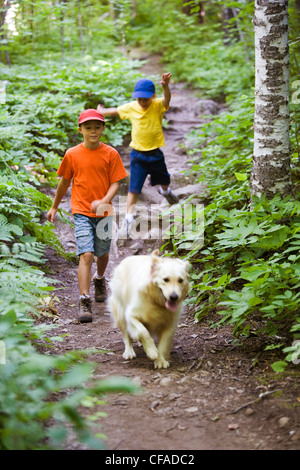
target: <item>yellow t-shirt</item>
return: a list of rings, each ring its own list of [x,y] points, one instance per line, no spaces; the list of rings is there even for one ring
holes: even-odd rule
[[[136,150],[143,151],[147,151],[155,149],[165,145],[164,137],[162,129],[162,121],[164,113],[169,109],[164,106],[161,98],[155,98],[147,110],[143,110],[136,100],[117,107],[118,113],[121,119],[128,119],[131,121],[132,127],[130,147]]]

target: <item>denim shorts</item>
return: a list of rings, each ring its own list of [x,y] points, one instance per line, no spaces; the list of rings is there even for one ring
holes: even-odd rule
[[[107,253],[109,254],[112,235],[112,226],[113,218],[112,216],[102,217],[91,217],[80,214],[74,214],[75,234],[77,245],[77,255],[88,252],[93,252],[95,256],[100,257]]]
[[[167,170],[163,152],[159,148],[149,151],[139,151],[132,149],[130,156],[130,179],[129,192],[140,194],[147,175],[150,174],[151,178],[151,186],[159,185],[170,185],[170,176]]]

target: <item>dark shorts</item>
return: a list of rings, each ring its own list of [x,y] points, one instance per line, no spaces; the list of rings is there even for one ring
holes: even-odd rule
[[[80,214],[74,214],[75,234],[77,245],[77,255],[79,255],[88,252],[93,252],[96,257],[100,257],[107,253],[109,254],[112,235],[112,216],[102,217],[91,217]]]
[[[159,185],[170,185],[170,176],[167,170],[163,153],[160,149],[156,149],[149,151],[139,151],[132,149],[130,156],[130,179],[129,192],[140,194],[147,175],[151,175],[151,186]]]

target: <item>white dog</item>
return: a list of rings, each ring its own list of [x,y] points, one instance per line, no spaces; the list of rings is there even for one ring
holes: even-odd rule
[[[157,249],[151,255],[131,256],[124,259],[116,269],[111,282],[111,295],[109,299],[109,304],[115,324],[121,329],[125,346],[123,359],[131,359],[136,357],[131,341],[140,341],[148,357],[154,361],[155,368],[169,368],[169,357],[174,333],[181,311],[183,301],[189,290],[189,263],[179,259],[159,258]],[[158,339],[157,348],[151,335],[156,335]]]

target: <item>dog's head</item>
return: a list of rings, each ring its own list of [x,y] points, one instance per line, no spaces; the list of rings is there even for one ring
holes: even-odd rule
[[[151,271],[153,284],[160,289],[163,296],[166,308],[174,313],[177,310],[189,291],[190,286],[189,281],[189,270],[190,266],[189,262],[178,259],[170,258],[160,258],[158,255],[158,249],[151,254],[152,260]]]

